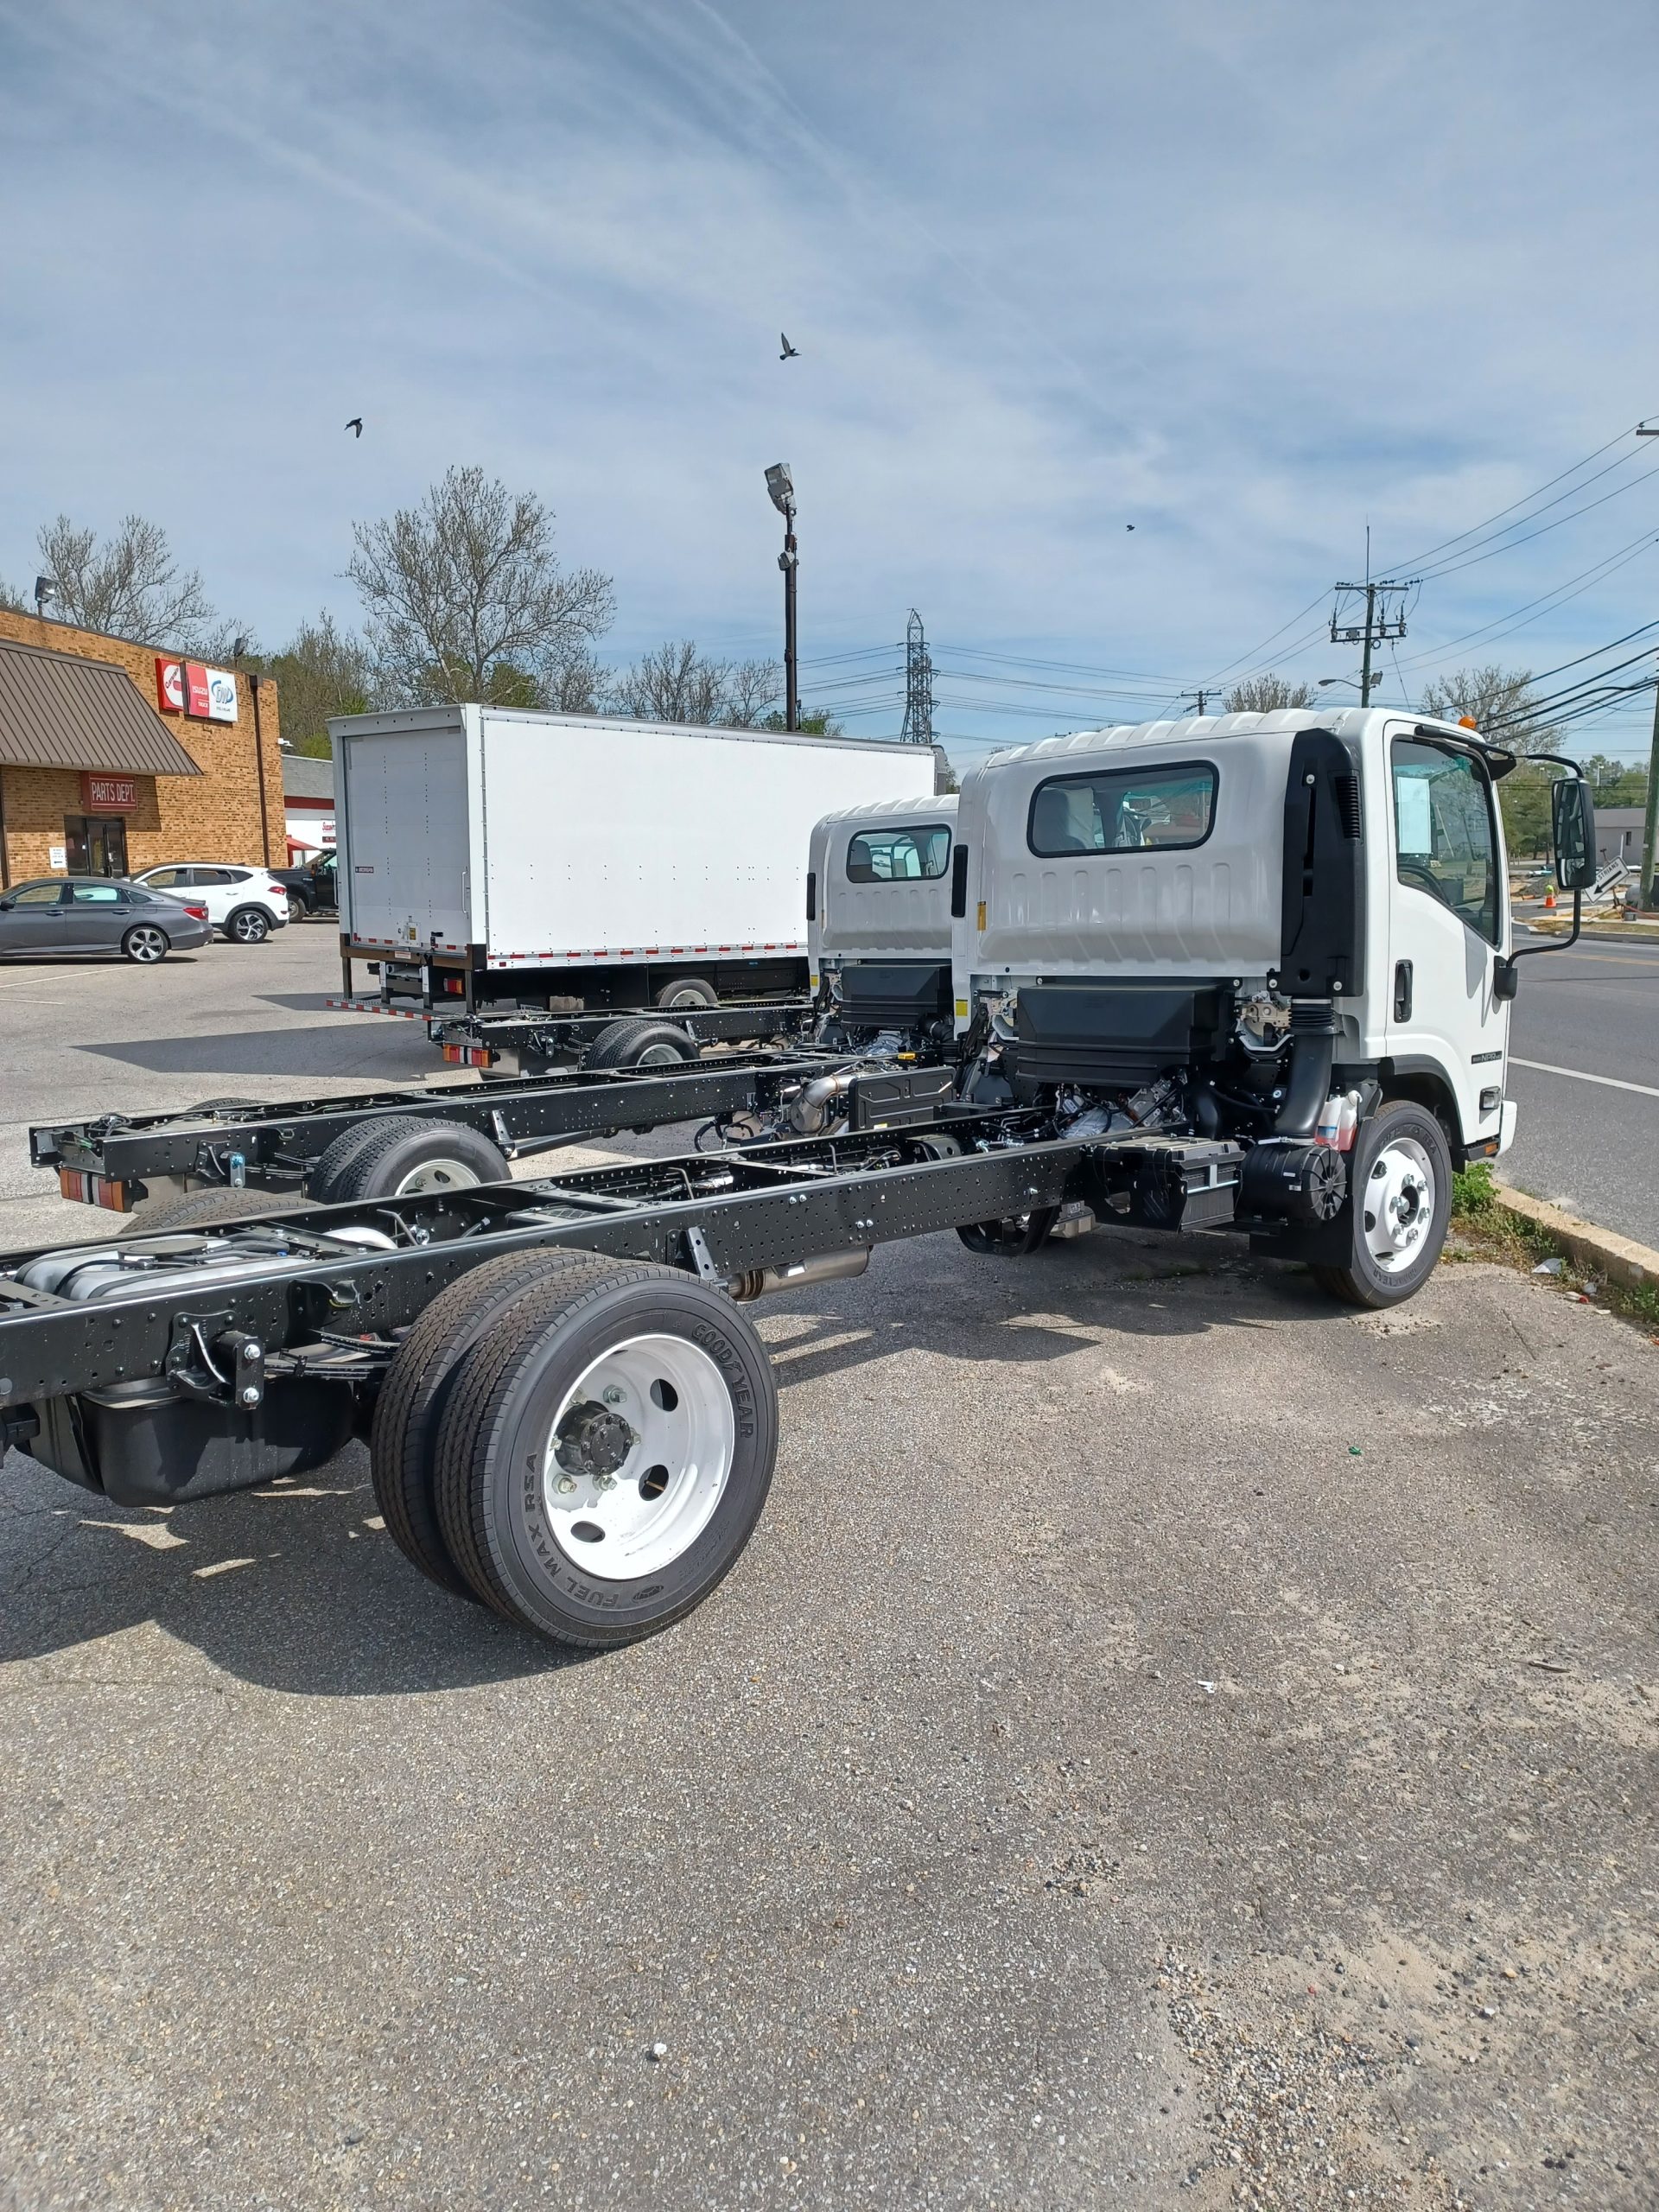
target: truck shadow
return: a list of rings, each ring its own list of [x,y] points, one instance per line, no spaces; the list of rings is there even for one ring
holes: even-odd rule
[[[429,1073],[442,1065],[418,1025],[387,1022],[376,1028],[365,1025],[308,1029],[297,1027],[78,1046],[77,1051],[159,1074],[203,1076],[248,1075],[292,1080],[295,1077]]]
[[[157,1511],[124,1509],[73,1487],[20,1453],[6,1459],[0,1529],[0,1661],[41,1659],[150,1623],[241,1680],[290,1694],[326,1696],[407,1694],[491,1684],[560,1669],[594,1655],[559,1649],[429,1583],[405,1560],[378,1521],[364,1447],[353,1444],[325,1469],[302,1479]],[[124,1671],[118,1661],[99,1675]]]

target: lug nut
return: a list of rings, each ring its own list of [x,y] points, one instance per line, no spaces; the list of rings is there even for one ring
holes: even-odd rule
[[[557,1492],[562,1495],[570,1495],[575,1491],[577,1484],[574,1478],[567,1474],[560,1477],[556,1484]]]
[[[626,1394],[620,1387],[613,1384],[605,1388],[601,1395],[605,1403],[613,1406],[622,1403]]]

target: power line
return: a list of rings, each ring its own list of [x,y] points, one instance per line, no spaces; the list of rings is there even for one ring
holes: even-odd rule
[[[1588,455],[1483,521],[1422,552],[1393,564],[1396,567],[1422,569],[1438,554],[1477,536],[1505,516],[1529,505],[1542,493],[1575,474],[1635,432],[1637,426],[1628,426]],[[1633,448],[1611,467],[1620,466],[1626,460],[1633,457],[1637,448]]]

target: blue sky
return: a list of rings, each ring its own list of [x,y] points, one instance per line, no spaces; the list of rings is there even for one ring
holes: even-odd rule
[[[801,499],[803,653],[811,660],[896,643],[912,604],[926,619],[952,750],[1147,714],[1230,663],[1343,675],[1356,656],[1318,635],[1324,588],[1363,569],[1368,519],[1379,573],[1481,523],[1659,409],[1659,175],[1651,149],[1659,18],[1645,0],[1336,9],[1313,0],[494,0],[237,5],[237,0],[0,0],[2,575],[27,582],[35,524],[58,510],[105,528],[130,508],[160,518],[218,601],[272,644],[323,604],[351,620],[350,524],[411,500],[451,461],[478,462],[554,506],[565,555],[615,575],[614,658],[673,634],[741,655],[777,649],[779,582],[764,465],[790,460]],[[1471,658],[1547,669],[1659,616],[1658,447],[1626,439],[1591,466],[1610,474],[1424,585],[1384,697]],[[869,708],[847,727],[873,735],[897,728],[897,652],[808,667],[808,697]],[[1454,643],[1629,550],[1630,559],[1506,638]],[[1644,747],[1645,697],[1578,732],[1607,751]]]

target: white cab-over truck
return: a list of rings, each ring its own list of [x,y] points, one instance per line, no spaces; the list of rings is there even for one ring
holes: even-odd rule
[[[860,951],[938,954],[924,921],[900,944],[892,918],[839,951],[841,995],[825,990],[821,1058],[791,1069],[742,1143],[508,1181],[434,1177],[430,1160],[392,1190],[231,1218],[246,1190],[194,1194],[188,1224],[0,1257],[0,1439],[114,1503],[155,1508],[302,1473],[364,1435],[388,1532],[423,1575],[556,1641],[602,1649],[660,1630],[703,1602],[742,1552],[764,1507],[778,1444],[774,1370],[741,1306],[766,1293],[860,1274],[878,1243],[954,1229],[973,1251],[1013,1257],[1119,1219],[1166,1231],[1242,1230],[1350,1301],[1383,1307],[1414,1294],[1439,1255],[1456,1164],[1497,1154],[1515,1127],[1503,1092],[1508,1007],[1527,949],[1512,948],[1496,783],[1514,761],[1461,728],[1370,710],[1166,721],[1021,748],[969,775],[957,807],[947,878],[951,924],[950,1035],[929,1020],[909,1036],[847,1019],[846,981]],[[1573,772],[1552,794],[1557,879],[1578,899],[1597,873],[1590,786]],[[612,1073],[624,1098],[609,1125],[635,1123],[658,1072]],[[890,834],[946,826],[921,794],[912,821],[877,825]]]
[[[810,988],[830,1015],[819,1032],[825,1042],[861,1046],[888,1033],[901,1033],[906,1046],[925,1043],[932,1058],[946,1057],[952,1032],[950,974],[950,872],[957,804],[955,794],[898,805],[887,802],[843,810],[818,822],[812,833],[806,888]]]
[[[339,719],[330,723],[336,761],[340,941],[348,998],[354,962],[378,963],[393,990],[448,1010],[497,1004],[609,1007],[689,1006],[804,991],[808,967],[802,920],[811,826],[831,806],[930,795],[934,760],[926,748],[889,743],[498,709],[468,705]]]

